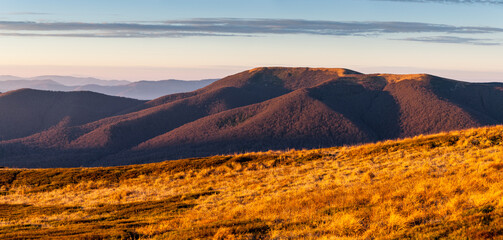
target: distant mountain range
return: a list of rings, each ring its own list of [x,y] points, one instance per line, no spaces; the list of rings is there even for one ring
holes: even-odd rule
[[[17,77],[4,75],[0,77],[0,92],[5,92],[25,88],[40,90],[59,91],[91,91],[108,95],[125,97],[146,100],[154,99],[165,95],[182,92],[189,92],[206,86],[217,80],[214,79],[191,81],[174,80],[146,81],[132,82],[120,80],[104,80],[93,78],[82,78],[62,76],[42,76],[24,79]]]
[[[107,86],[127,85],[132,82],[129,81],[121,80],[104,80],[95,78],[87,77],[77,77],[67,76],[49,75],[39,76],[28,78],[23,78],[15,76],[7,75],[0,75],[0,81],[19,80],[50,80],[66,86],[80,86],[84,85],[93,84]]]
[[[21,90],[0,95],[0,112],[4,113],[0,119],[2,141],[0,143],[0,165],[23,167],[57,167],[118,165],[162,161],[162,160],[250,151],[296,148],[313,148],[363,143],[503,123],[503,83],[470,83],[452,80],[425,74],[405,75],[377,74],[363,74],[345,69],[305,68],[256,68],[221,79],[203,88],[190,92],[167,95],[150,101],[140,101],[97,94],[76,92],[62,93],[31,90]],[[104,105],[97,109],[92,108],[97,105]]]

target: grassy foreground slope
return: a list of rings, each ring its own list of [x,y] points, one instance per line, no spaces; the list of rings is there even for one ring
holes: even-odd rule
[[[99,239],[103,238],[122,239],[302,239],[362,238],[393,239],[414,238],[490,239],[503,237],[503,126],[495,126],[357,146],[281,152],[270,152],[170,161],[160,163],[119,167],[27,170],[7,169],[0,170],[0,239],[72,238]]]

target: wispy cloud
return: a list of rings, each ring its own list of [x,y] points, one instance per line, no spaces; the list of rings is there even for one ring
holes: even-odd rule
[[[247,19],[225,18],[212,18],[210,19],[198,19],[178,20],[150,23],[133,22],[129,23],[95,23],[73,22],[46,22],[0,21],[0,35],[11,36],[77,37],[110,38],[149,38],[203,36],[254,36],[278,34],[297,34],[343,36],[371,36],[402,33],[415,34],[427,33],[448,34],[480,34],[503,33],[503,28],[470,26],[460,26],[414,22],[375,22],[371,21],[357,22],[335,21],[319,21],[296,19]],[[463,42],[471,44],[476,41],[472,40]]]
[[[398,39],[396,40],[414,41],[421,42],[442,43],[460,44],[481,45],[489,46],[496,45],[501,45],[501,43],[498,43],[493,41],[489,39],[466,38],[462,37],[448,36],[434,36],[432,37],[417,37]]]
[[[4,14],[8,15],[50,15],[50,13],[38,12],[8,12]]]
[[[503,0],[374,0],[377,1],[385,1],[404,2],[411,2],[430,3],[438,3],[457,4],[503,4]]]
[[[26,33],[4,32],[0,32],[0,36],[28,37],[66,37],[89,38],[164,38],[177,38],[199,36],[223,36],[221,37],[236,36],[231,34],[201,33],[173,33],[169,32],[165,33],[139,33],[133,32],[129,33],[125,32],[117,33]]]

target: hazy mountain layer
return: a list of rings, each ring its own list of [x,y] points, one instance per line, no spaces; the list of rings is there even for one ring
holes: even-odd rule
[[[146,81],[133,82],[114,80],[104,80],[92,78],[82,78],[58,76],[43,76],[26,79],[5,75],[0,77],[0,92],[4,92],[26,88],[41,90],[58,91],[91,91],[109,95],[126,97],[144,100],[149,100],[170,94],[193,91],[206,86],[215,81],[214,79],[191,81],[174,80]]]

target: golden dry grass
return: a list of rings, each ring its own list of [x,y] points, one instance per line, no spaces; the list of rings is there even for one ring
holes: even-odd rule
[[[32,170],[6,169],[0,171],[0,239],[48,238],[60,238],[64,237],[94,239],[108,238],[117,239],[405,239],[490,239],[503,237],[503,127],[496,126],[351,147],[254,153],[174,161],[152,164],[105,168],[49,169]]]

